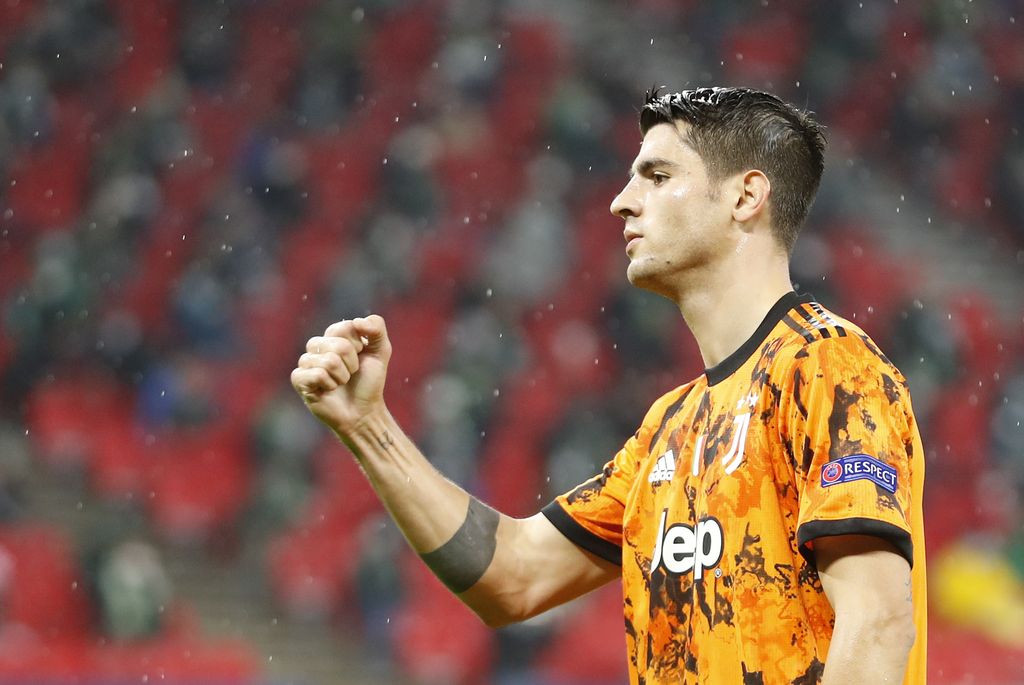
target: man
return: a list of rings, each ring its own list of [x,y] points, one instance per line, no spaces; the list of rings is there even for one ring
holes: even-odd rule
[[[610,207],[624,221],[629,281],[675,301],[699,345],[707,371],[656,401],[637,432],[597,476],[525,520],[497,514],[436,472],[390,417],[382,397],[391,344],[380,316],[338,322],[310,341],[291,380],[309,408],[348,445],[410,543],[442,581],[491,626],[522,620],[621,577],[631,682],[727,685],[925,683],[925,583],[921,504],[924,456],[904,378],[859,328],[791,290],[788,257],[817,189],[823,167],[824,138],[813,119],[765,92],[715,88],[649,96],[640,116],[642,144],[625,187]]]

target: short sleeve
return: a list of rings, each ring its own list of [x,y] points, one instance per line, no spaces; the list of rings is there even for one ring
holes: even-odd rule
[[[904,379],[868,339],[855,335],[818,341],[801,349],[795,361],[792,398],[784,438],[799,464],[797,478],[799,501],[797,532],[800,553],[814,564],[813,545],[816,538],[851,534],[876,536],[889,541],[912,566],[913,554],[910,523],[914,438],[909,406],[909,398]]]
[[[578,546],[610,562],[621,565],[622,534],[625,505],[637,468],[638,436],[633,436],[598,475],[557,498],[541,511],[559,531]]]

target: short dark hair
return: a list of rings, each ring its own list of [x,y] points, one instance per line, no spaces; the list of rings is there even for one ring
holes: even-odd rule
[[[659,95],[659,89],[648,90],[640,117],[640,128],[643,136],[656,124],[683,121],[690,125],[685,138],[703,160],[710,182],[717,183],[730,175],[750,169],[762,170],[771,184],[772,227],[776,237],[787,251],[791,251],[817,191],[823,170],[825,141],[823,127],[814,120],[811,113],[799,109],[766,92],[745,88],[729,88],[713,87]]]

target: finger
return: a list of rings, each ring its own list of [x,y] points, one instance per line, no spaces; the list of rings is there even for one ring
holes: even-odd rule
[[[304,369],[323,368],[329,373],[338,385],[347,384],[354,372],[340,356],[334,352],[326,352],[321,354],[305,353],[299,357],[298,367]],[[358,358],[355,362],[355,368],[358,369]]]
[[[351,337],[355,336],[353,324],[352,320],[341,320],[328,326],[324,333],[324,337]]]
[[[362,341],[357,338],[353,340],[346,337],[324,337],[311,339],[311,344],[314,348],[313,354],[336,354],[346,366],[350,373],[355,373],[359,367],[358,353],[364,349]]]
[[[362,351],[365,340],[357,331],[353,320],[343,320],[333,324],[326,329],[323,337],[328,338],[344,338],[350,340],[357,345],[357,353]]]
[[[338,385],[324,367],[315,367],[313,368],[297,368],[292,371],[291,382],[296,391],[307,401],[316,401],[325,393],[332,391],[338,387]]]
[[[390,351],[390,343],[388,339],[386,327],[383,317],[375,314],[364,318],[357,318],[352,320],[353,327],[357,334],[366,340],[366,350],[373,352]]]
[[[356,355],[363,350],[364,344],[357,333],[353,331],[350,335],[344,336],[315,336],[309,339],[306,346],[306,351],[310,353],[319,354],[330,352],[334,352],[344,357],[347,354],[344,349],[345,344],[349,345],[353,348]]]

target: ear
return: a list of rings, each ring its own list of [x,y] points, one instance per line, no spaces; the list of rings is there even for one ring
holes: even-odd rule
[[[767,212],[768,200],[771,193],[770,181],[762,171],[754,169],[746,172],[737,178],[735,201],[732,212],[734,220],[743,223],[755,218]]]

